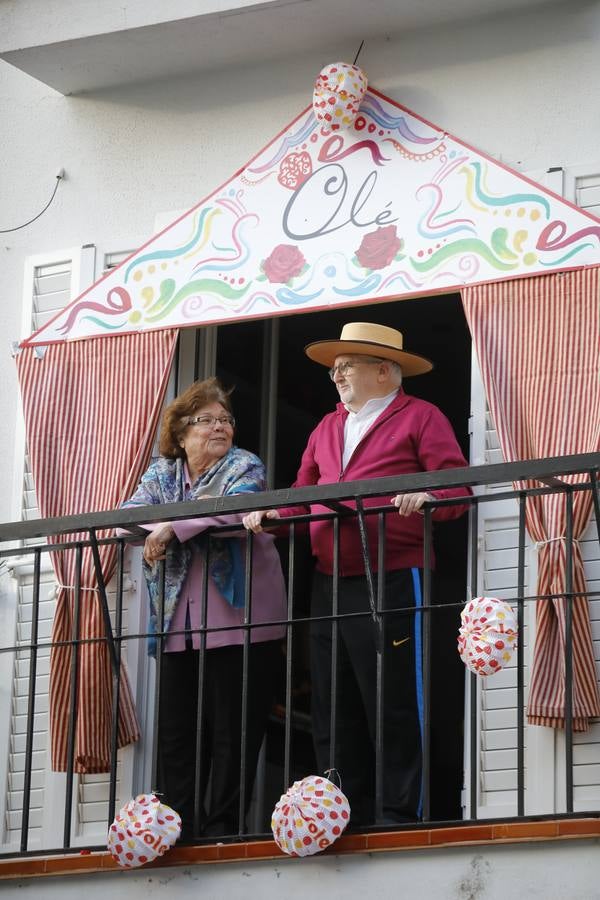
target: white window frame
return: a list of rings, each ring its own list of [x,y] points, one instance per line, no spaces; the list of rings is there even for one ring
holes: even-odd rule
[[[83,248],[73,247],[62,250],[26,257],[23,280],[21,330],[19,341],[27,337],[32,333],[34,283],[37,270],[42,267],[68,262],[71,266],[70,287],[70,297],[76,296],[83,277],[89,279],[94,274],[94,248],[89,248],[83,253]],[[0,793],[0,811],[1,835],[5,834],[5,825],[10,749],[10,726],[12,714],[14,667],[12,655],[0,653],[0,683],[11,686],[10,690],[0,692],[0,783],[4,788]],[[17,636],[18,598],[18,587],[17,576],[31,564],[31,557],[18,558],[18,542],[15,541],[16,557],[7,561],[7,566],[2,575],[0,623],[6,639],[12,634],[14,643]],[[20,402],[16,414],[13,462],[12,494],[10,507],[12,521],[18,521],[22,519],[26,445],[25,423]],[[48,755],[46,764],[47,772],[44,788],[46,810],[57,800]],[[46,841],[47,826],[45,820],[42,829],[42,842]],[[48,560],[42,562],[45,571],[50,570],[51,566]],[[56,833],[54,827],[48,835]]]
[[[565,168],[564,173],[564,197],[572,203],[576,203],[576,199],[577,183],[579,179],[596,176],[600,179],[600,161],[595,164],[582,164]]]
[[[566,808],[564,769],[565,762],[564,733],[549,727],[526,725],[526,742],[525,755],[526,781],[525,814],[539,814],[561,812]],[[600,163],[564,167],[552,166],[545,170],[525,173],[528,177],[569,201],[575,204],[578,179],[598,175],[600,181]],[[477,465],[485,463],[485,394],[476,356],[473,351],[472,385],[471,392],[472,412],[471,465]],[[526,611],[528,631],[528,651],[525,663],[529,674],[532,666],[536,619],[533,606],[529,605]],[[537,551],[532,541],[527,536],[526,551],[530,585],[537,583]],[[469,808],[468,792],[470,783],[469,737],[470,724],[468,715],[465,720],[465,807]],[[513,815],[517,812],[513,809],[478,805],[478,817]],[[470,685],[467,678],[465,709],[468,710]],[[483,550],[479,548],[479,571],[483,567]]]
[[[526,775],[525,814],[534,814],[554,811],[554,793],[548,786],[554,784],[555,756],[554,734],[553,729],[525,725],[526,732],[525,765]],[[471,406],[470,429],[471,438],[470,465],[474,466],[486,464],[486,395],[474,345],[472,344]],[[471,775],[470,756],[470,704],[471,680],[467,673],[465,681],[465,721],[463,805],[465,818],[469,816]],[[478,770],[477,775],[478,794],[477,817],[483,819],[516,815],[516,807],[513,803],[504,806],[481,803],[479,765],[482,757],[481,720],[479,716],[477,723]],[[528,630],[528,646],[525,662],[526,670],[530,671],[535,637],[535,617],[533,607],[529,604],[525,610],[526,622]],[[530,582],[535,585],[537,578],[537,554],[533,542],[526,536],[526,563]],[[484,569],[484,539],[485,516],[480,514],[478,525],[478,571],[481,575]],[[495,501],[493,508],[495,515],[504,516],[514,508],[514,516],[518,517],[518,507],[515,500]],[[480,594],[479,585],[469,585],[468,589],[472,597]],[[478,682],[478,707],[481,711],[481,683]]]
[[[89,244],[31,256],[25,260],[22,302],[21,340],[32,333],[34,279],[39,268],[67,262],[71,265],[69,298],[74,299],[96,280],[96,246]],[[40,838],[42,847],[61,846],[63,838],[62,812],[65,799],[66,774],[51,772],[50,745],[47,741],[44,789],[44,810]],[[13,697],[14,659],[8,654],[0,654],[0,683],[12,685],[10,690],[0,692],[0,784],[5,786],[0,793],[0,820],[4,834],[10,751],[10,727]],[[0,625],[5,636],[12,635],[16,638],[18,593],[17,576],[31,567],[31,556],[18,556],[18,546],[15,546],[15,557],[10,559],[6,568],[0,574]],[[11,502],[11,519],[16,522],[22,518],[22,499],[25,469],[26,435],[23,414],[19,403],[16,419],[14,448],[13,487]],[[134,748],[130,746],[120,751],[120,778],[121,792],[130,795],[134,776]],[[78,808],[80,788],[80,776],[74,774],[71,814],[72,818],[72,846],[90,844],[90,837],[78,833]],[[128,666],[133,686],[137,679],[137,667],[134,660],[130,660]],[[43,571],[53,571],[49,561],[42,559]],[[31,842],[29,849],[35,849],[35,843]]]

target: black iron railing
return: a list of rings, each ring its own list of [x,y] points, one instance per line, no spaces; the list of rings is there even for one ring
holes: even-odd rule
[[[468,593],[476,595],[480,580],[478,544],[478,516],[481,505],[513,498],[518,506],[517,590],[508,600],[516,608],[520,635],[523,631],[525,605],[547,602],[556,598],[525,593],[526,504],[533,495],[557,493],[565,494],[567,567],[564,598],[566,602],[565,698],[565,764],[566,806],[558,814],[573,815],[573,733],[572,710],[573,676],[572,616],[573,587],[572,562],[573,537],[573,495],[580,491],[592,492],[595,523],[600,536],[600,505],[598,485],[600,453],[552,459],[536,460],[268,492],[260,495],[245,495],[0,525],[0,560],[16,556],[32,561],[32,620],[29,640],[19,641],[15,635],[3,635],[0,653],[29,655],[24,774],[19,844],[7,847],[5,856],[31,853],[30,826],[38,657],[53,644],[39,639],[41,564],[44,556],[70,549],[75,555],[73,638],[61,644],[71,649],[70,707],[64,805],[62,846],[36,847],[35,852],[65,852],[74,844],[73,803],[78,650],[83,642],[79,635],[79,619],[83,602],[99,602],[103,615],[105,634],[84,641],[108,646],[113,686],[113,705],[109,789],[105,800],[107,829],[117,809],[117,740],[122,648],[127,645],[129,653],[146,643],[148,633],[123,633],[123,606],[126,545],[138,539],[144,524],[210,516],[240,514],[256,509],[306,505],[306,513],[279,523],[286,545],[283,562],[287,577],[287,611],[278,624],[284,628],[279,704],[273,717],[277,760],[274,790],[278,797],[300,773],[297,750],[300,731],[306,759],[310,722],[306,699],[298,706],[294,688],[307,628],[311,622],[310,611],[299,601],[299,583],[304,584],[308,560],[300,553],[302,529],[313,518],[330,518],[333,523],[334,559],[338,558],[341,520],[351,516],[360,534],[367,579],[368,609],[360,614],[381,630],[385,616],[398,610],[382,610],[382,598],[386,517],[397,514],[387,498],[398,493],[466,486],[474,488],[474,496],[427,503],[423,510],[424,559],[422,605],[418,610],[422,629],[423,696],[422,739],[422,805],[419,825],[448,824],[433,813],[431,740],[432,726],[431,683],[433,618],[443,610],[456,609],[456,620]],[[433,547],[433,512],[438,505],[467,504],[465,593],[434,603],[431,566]],[[267,834],[272,801],[264,776],[255,794],[254,828],[247,824],[246,729],[242,726],[238,832],[217,836],[221,839],[246,840]],[[477,820],[479,756],[477,676],[471,674],[470,706],[464,713],[470,736],[467,758],[470,779],[463,821]],[[525,817],[525,663],[522,642],[518,641],[515,703],[517,723],[517,817]],[[242,722],[247,714],[249,658],[252,630],[270,623],[253,624],[251,579],[254,538],[250,535],[246,543],[246,576],[242,678]],[[339,625],[344,616],[337,609],[339,568],[334,566],[332,612],[324,618],[332,625],[331,726],[330,768],[336,769],[335,731],[338,693],[336,659],[339,647]],[[377,728],[375,744],[375,827],[381,827],[384,802],[382,776],[385,751],[381,655],[377,661]],[[116,604],[112,617],[100,564],[99,545],[117,543]],[[84,596],[80,583],[83,552],[89,547],[95,564],[98,591]],[[154,722],[158,722],[161,672],[161,649],[165,639],[159,616]],[[371,560],[366,534],[366,517],[377,516],[379,553]],[[203,696],[203,664],[209,627],[200,628],[199,704]],[[155,726],[152,738],[152,782],[148,789],[158,786],[158,731]],[[486,491],[476,489],[528,480],[533,484],[529,488]],[[196,838],[201,841],[201,797],[195,799]],[[204,624],[206,619],[208,565],[204,565]],[[312,503],[328,509],[317,517],[308,512]],[[580,483],[567,483],[564,476],[584,473]],[[364,499],[382,497],[381,505],[364,507]],[[131,529],[131,536],[114,537],[114,528]],[[10,723],[1,723],[5,747]],[[203,763],[198,756],[198,777]],[[8,792],[8,782],[0,790]]]

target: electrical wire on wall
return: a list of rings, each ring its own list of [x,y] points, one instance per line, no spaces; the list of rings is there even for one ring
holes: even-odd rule
[[[49,208],[56,194],[60,181],[64,179],[65,175],[65,171],[62,167],[56,175],[56,183],[50,199],[41,211],[31,219],[20,225],[12,228],[4,229],[0,229],[0,234],[4,234],[16,231],[26,227],[34,222],[42,216],[45,211]]]

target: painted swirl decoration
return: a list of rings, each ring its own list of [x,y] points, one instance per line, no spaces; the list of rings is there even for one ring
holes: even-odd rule
[[[350,126],[331,128],[323,109],[320,122],[308,109],[228,182],[150,241],[39,330],[28,342],[37,343],[154,328],[175,327],[335,306],[459,289],[462,285],[600,262],[600,222],[517,173],[478,152],[369,87]]]

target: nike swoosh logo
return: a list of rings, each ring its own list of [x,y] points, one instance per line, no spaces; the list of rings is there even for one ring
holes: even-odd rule
[[[397,647],[405,643],[410,640],[410,636],[400,640],[393,640],[393,647]]]

